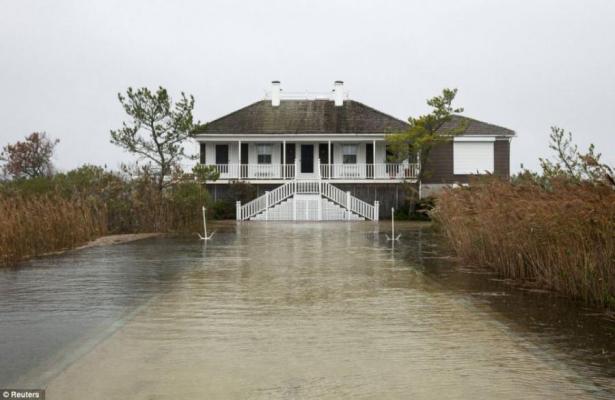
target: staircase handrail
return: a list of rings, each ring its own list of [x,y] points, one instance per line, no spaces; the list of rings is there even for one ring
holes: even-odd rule
[[[241,206],[241,219],[244,220],[249,218],[279,203],[294,194],[296,189],[295,184],[296,181],[293,180],[268,192]]]
[[[354,196],[348,196],[348,194],[342,190],[327,182],[321,182],[321,194],[334,202],[363,217],[373,220],[374,218],[374,206]],[[348,203],[350,199],[350,205]]]
[[[246,220],[272,207],[297,193],[317,193],[352,212],[370,220],[374,220],[376,207],[346,192],[327,182],[319,180],[303,180],[301,181],[293,180],[272,190],[241,206],[240,211],[240,220]]]

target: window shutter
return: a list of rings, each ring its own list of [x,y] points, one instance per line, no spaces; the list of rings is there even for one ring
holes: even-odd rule
[[[200,162],[201,164],[205,164],[206,162],[206,144],[204,143],[200,143]]]

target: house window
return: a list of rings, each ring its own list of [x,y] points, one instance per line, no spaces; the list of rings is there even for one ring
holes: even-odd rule
[[[487,139],[479,141],[467,141],[455,140],[453,144],[453,169],[455,175],[484,174],[487,173],[493,173],[494,169],[494,142]]]
[[[257,160],[258,164],[271,164],[272,162],[272,145],[270,144],[257,144]]]
[[[356,164],[357,162],[357,153],[358,145],[356,144],[346,144],[342,145],[343,164]]]

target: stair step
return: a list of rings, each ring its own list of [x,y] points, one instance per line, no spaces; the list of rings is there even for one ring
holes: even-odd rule
[[[259,221],[283,221],[294,220],[293,209],[293,204],[297,201],[296,220],[310,221],[314,221],[318,220],[318,201],[321,202],[321,220],[326,221],[333,221],[337,220],[342,221],[363,221],[366,219],[353,212],[348,211],[343,207],[328,199],[319,195],[309,194],[301,194],[290,197],[284,200],[270,208],[267,213],[264,211],[250,218],[250,220]],[[312,204],[306,203],[307,202],[312,202]]]

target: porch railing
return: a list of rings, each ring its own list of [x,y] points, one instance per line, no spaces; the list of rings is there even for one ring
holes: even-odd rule
[[[283,180],[299,178],[306,175],[307,179],[342,180],[364,180],[368,179],[385,180],[393,180],[416,179],[418,175],[420,167],[418,163],[347,164],[316,164],[312,173],[306,174],[301,174],[301,166],[298,162],[294,164],[219,164],[215,165],[220,175],[220,179],[255,180]]]
[[[278,179],[293,178],[295,174],[295,164],[216,164],[215,167],[219,173],[221,179]]]

